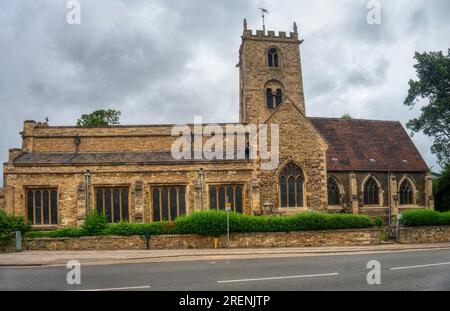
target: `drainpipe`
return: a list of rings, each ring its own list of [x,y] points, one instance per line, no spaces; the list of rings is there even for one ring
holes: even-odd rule
[[[90,170],[87,170],[84,175],[85,175],[86,192],[85,199],[85,203],[86,215],[90,214],[89,213],[89,203],[90,195],[89,197],[90,189],[90,180],[91,174]]]
[[[392,215],[391,208],[391,200],[390,177],[391,172],[389,170],[388,172],[388,213],[389,217],[388,221],[389,229],[390,231],[391,225],[391,213]]]
[[[202,211],[203,209],[203,191],[204,177],[205,173],[203,168],[200,168],[199,173],[198,173],[200,177],[200,197],[201,203],[200,205]]]

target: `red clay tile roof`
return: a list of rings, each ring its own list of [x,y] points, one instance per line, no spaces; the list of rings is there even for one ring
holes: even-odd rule
[[[352,120],[330,118],[308,118],[330,144],[327,154],[327,171],[377,171],[420,172],[429,170],[425,162],[400,122],[350,119]]]

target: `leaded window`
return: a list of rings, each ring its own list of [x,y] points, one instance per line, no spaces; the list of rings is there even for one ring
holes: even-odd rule
[[[178,217],[186,214],[186,186],[173,186],[168,186],[152,187],[152,209],[153,221],[173,221]]]
[[[378,185],[373,177],[370,177],[366,182],[364,185],[364,205],[378,205],[379,203],[379,189]]]
[[[272,89],[271,88],[267,88],[269,89],[266,89],[266,95],[267,107],[270,109],[274,108],[274,98],[272,93]]]
[[[99,187],[95,189],[95,196],[96,208],[97,212],[105,215],[109,223],[117,223],[123,221],[129,221],[129,187]]]
[[[276,48],[272,48],[268,50],[268,66],[271,67],[279,67],[279,59],[278,52]]]
[[[279,106],[282,102],[283,98],[282,91],[281,89],[277,89],[276,92],[275,96],[275,100],[276,106]]]
[[[335,179],[330,177],[327,182],[328,196],[328,205],[339,205],[340,203],[340,195],[339,188]]]
[[[58,223],[57,208],[57,189],[27,189],[26,192],[26,220],[33,225],[55,225]]]
[[[225,205],[228,201],[231,205],[231,210],[238,213],[243,213],[243,185],[210,185],[209,188],[209,201],[210,209],[217,210],[225,210]]]
[[[280,89],[279,88],[275,90],[275,92],[271,89],[273,88],[267,88],[266,91],[266,97],[267,107],[270,109],[278,107],[282,102],[283,100],[283,91]]]
[[[280,205],[282,208],[293,207],[303,207],[304,204],[303,199],[303,186],[304,182],[301,168],[294,164],[295,163],[290,163],[282,170],[279,179],[280,201]]]
[[[400,205],[412,205],[413,203],[413,188],[409,180],[407,179],[406,179],[401,183],[399,191],[399,199]]]

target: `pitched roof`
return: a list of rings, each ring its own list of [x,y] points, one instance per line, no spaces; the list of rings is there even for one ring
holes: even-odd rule
[[[428,167],[400,122],[350,119],[352,120],[330,118],[308,118],[330,145],[327,154],[327,171],[377,171],[418,172],[428,171]],[[174,159],[170,152],[122,152],[120,153],[25,153],[19,156],[12,162],[16,165],[86,165],[93,164],[98,165],[117,164],[168,164],[181,162]],[[203,160],[180,160],[184,163],[189,162],[198,162]]]
[[[322,134],[330,145],[327,154],[327,170],[332,171],[393,171],[404,172],[408,171],[415,172],[428,171],[428,167],[409,136],[399,121],[362,120],[356,119],[316,118],[309,118],[313,124]]]
[[[178,160],[174,158],[170,152],[117,152],[113,153],[24,153],[13,160],[14,165],[89,165],[93,164],[98,165],[107,165],[111,164],[115,165],[128,164],[172,164],[182,162],[223,161],[231,161],[229,160],[198,160],[194,159],[190,160]],[[249,161],[247,160],[231,160],[234,161]]]

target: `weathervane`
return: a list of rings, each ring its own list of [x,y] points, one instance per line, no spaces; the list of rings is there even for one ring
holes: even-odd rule
[[[263,27],[263,31],[265,34],[265,23],[264,21],[265,17],[264,13],[267,13],[268,15],[269,11],[264,8],[258,8],[261,10],[262,14]]]

